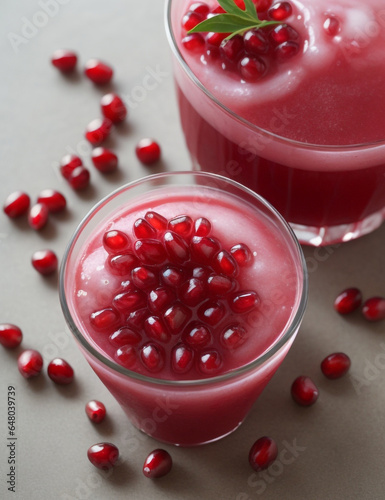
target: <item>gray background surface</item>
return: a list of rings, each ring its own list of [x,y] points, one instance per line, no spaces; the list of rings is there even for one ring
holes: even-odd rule
[[[115,188],[150,172],[138,164],[134,152],[136,141],[144,136],[154,136],[163,147],[163,162],[152,171],[188,169],[190,164],[180,129],[171,73],[171,58],[163,28],[163,0],[92,0],[42,0],[2,0],[0,21],[1,101],[1,133],[0,200],[16,189],[27,190],[34,198],[43,188],[58,188],[67,196],[69,209],[65,215],[55,216],[44,230],[36,234],[23,222],[13,222],[0,215],[0,322],[16,322],[24,331],[23,347],[38,348],[47,362],[56,355],[68,359],[76,371],[76,383],[65,388],[54,386],[45,374],[32,381],[23,380],[16,368],[17,352],[0,349],[0,498],[41,499],[212,499],[248,500],[253,499],[334,500],[357,499],[379,500],[385,498],[385,418],[385,323],[369,324],[357,312],[348,318],[339,317],[332,309],[333,299],[346,286],[360,286],[366,297],[385,294],[385,226],[358,241],[325,249],[305,249],[310,275],[309,305],[301,331],[285,362],[255,406],[248,420],[236,433],[218,443],[194,449],[181,449],[165,446],[174,457],[174,470],[158,482],[146,479],[141,472],[143,459],[158,443],[135,430],[85,362],[66,329],[59,304],[56,277],[42,279],[29,264],[32,251],[50,246],[60,257],[76,225],[95,202]],[[92,168],[92,187],[81,195],[72,191],[58,173],[58,160],[68,152],[79,152],[89,165],[89,148],[82,137],[86,123],[99,115],[98,100],[103,93],[80,74],[66,79],[49,64],[52,51],[62,47],[74,48],[80,56],[80,68],[91,56],[104,59],[115,67],[114,89],[131,102],[127,124],[115,130],[109,143],[120,157],[120,172],[105,178]],[[15,495],[6,490],[7,458],[6,397],[9,384],[17,388],[17,483]],[[263,434],[275,437],[281,450],[288,449],[270,472],[258,476],[248,467],[247,456],[251,444]],[[90,465],[86,457],[87,447],[102,440],[112,441],[120,447],[122,463],[106,478]],[[302,373],[312,376],[321,390],[316,406],[306,409],[295,406],[288,393],[292,380]],[[319,363],[328,353],[341,350],[352,356],[352,374],[338,381],[328,381],[320,374]],[[84,404],[91,398],[101,399],[108,407],[109,419],[97,428],[85,417]],[[22,42],[10,33],[23,37],[29,20],[41,25]],[[142,90],[154,70],[159,75],[149,90]],[[50,5],[51,18],[41,17],[42,5]]]

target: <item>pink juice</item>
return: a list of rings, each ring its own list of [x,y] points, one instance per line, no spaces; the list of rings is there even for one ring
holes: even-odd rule
[[[229,183],[227,193],[215,187],[222,179],[205,177],[199,186],[166,186],[142,193],[129,200],[125,188],[117,196],[126,198],[118,205],[116,197],[96,208],[87,224],[92,223],[86,234],[79,233],[76,251],[70,251],[63,281],[70,326],[76,333],[82,349],[91,366],[118,401],[133,423],[141,430],[162,441],[183,445],[201,444],[215,440],[233,431],[244,419],[254,402],[282,361],[298,330],[305,294],[302,261],[299,249],[281,220],[277,221],[263,205],[257,209],[251,192],[242,198],[237,194],[239,187]],[[117,235],[127,237],[128,245],[117,249]],[[148,214],[154,214],[167,225],[161,228]],[[105,211],[111,201],[115,206],[113,210]],[[207,224],[198,225],[202,217]]]
[[[368,232],[379,226],[385,217],[385,51],[385,12],[381,0],[361,1],[291,1],[292,13],[285,21],[295,32],[292,43],[297,44],[298,53],[284,61],[274,58],[275,45],[271,41],[268,53],[255,57],[265,65],[266,73],[255,81],[246,81],[238,69],[243,57],[250,56],[244,41],[236,60],[230,61],[220,52],[220,48],[211,46],[203,33],[204,45],[192,50],[183,43],[186,32],[181,21],[192,2],[177,2],[170,0],[169,5],[169,22],[171,26],[171,40],[177,56],[174,65],[182,127],[195,169],[219,173],[244,184],[266,198],[295,228],[300,241],[317,245],[347,240]],[[206,2],[212,10],[218,3]],[[260,18],[267,17],[266,12],[261,12]]]

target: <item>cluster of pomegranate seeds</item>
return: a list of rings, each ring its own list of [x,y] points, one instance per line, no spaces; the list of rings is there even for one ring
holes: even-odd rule
[[[58,259],[55,253],[52,250],[47,249],[43,250],[40,250],[33,253],[31,261],[33,266],[40,274],[44,275],[48,275],[52,274],[57,271],[58,263]]]
[[[136,155],[140,162],[146,165],[150,165],[156,162],[160,159],[161,153],[161,149],[159,145],[155,140],[148,138],[144,138],[139,141],[135,149]]]
[[[52,63],[56,68],[65,73],[73,71],[75,69],[77,62],[77,57],[76,53],[70,50],[58,49],[53,54],[51,58]]]
[[[13,349],[17,347],[21,344],[23,336],[21,329],[17,326],[12,324],[4,323],[0,325],[0,344],[4,347]]]
[[[243,81],[254,82],[259,80],[275,70],[278,65],[290,59],[300,52],[302,44],[300,36],[296,30],[288,24],[275,24],[259,28],[253,28],[240,35],[236,35],[227,40],[230,33],[186,33],[205,19],[224,12],[222,8],[214,7],[211,11],[205,3],[194,3],[182,18],[182,27],[185,31],[182,40],[182,44],[186,50],[200,54],[203,62],[217,63],[219,67],[236,75]],[[273,5],[269,2],[254,2],[260,18],[279,23],[283,23],[293,15],[292,5],[288,2],[278,2]],[[244,2],[236,1],[240,8],[244,9]]]
[[[116,463],[119,457],[119,450],[113,443],[103,442],[93,445],[88,449],[87,454],[89,461],[97,468],[107,471],[111,469]]]
[[[327,378],[332,379],[336,379],[340,378],[346,374],[349,370],[351,363],[350,358],[344,353],[339,352],[328,355],[321,363],[321,371]]]
[[[105,419],[106,415],[106,409],[105,405],[101,402],[97,400],[91,400],[86,404],[85,409],[87,415],[90,420],[94,423],[100,423]]]
[[[304,376],[298,376],[294,381],[291,387],[291,393],[292,397],[296,403],[302,406],[311,406],[318,400],[319,392],[317,387],[310,377]]]
[[[65,385],[70,384],[73,380],[74,376],[74,372],[72,367],[68,362],[61,358],[54,358],[49,364],[47,370],[48,375],[50,379],[54,382],[59,385]]]
[[[172,467],[172,458],[166,450],[162,449],[154,449],[146,458],[143,467],[143,474],[147,477],[151,479],[159,478],[166,475],[171,471]]]
[[[361,291],[357,288],[352,287],[344,290],[338,295],[334,302],[334,308],[340,315],[348,314],[360,308],[365,319],[369,321],[379,321],[385,318],[385,298],[380,296],[370,297],[362,304],[363,299]]]
[[[278,453],[278,448],[276,443],[271,437],[263,436],[256,441],[252,446],[249,453],[249,462],[251,466],[254,470],[258,472],[266,469],[276,460]]]
[[[80,157],[76,155],[68,154],[63,157],[60,163],[60,171],[62,175],[68,182],[71,187],[75,190],[82,190],[88,187],[90,179],[90,173],[88,169],[84,166],[82,161]]]
[[[85,75],[93,82],[98,85],[102,85],[106,84],[110,82],[113,76],[113,70],[110,66],[103,62],[97,59],[91,59],[86,63],[85,68]]]
[[[24,351],[19,355],[18,360],[18,367],[19,371],[23,377],[27,379],[32,378],[38,376],[41,372],[43,365],[43,359],[40,353],[36,350],[32,349],[29,349]]]

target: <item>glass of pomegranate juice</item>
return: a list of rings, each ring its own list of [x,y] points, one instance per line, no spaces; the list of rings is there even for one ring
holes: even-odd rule
[[[234,431],[243,421],[255,401],[285,357],[296,335],[303,316],[307,297],[307,276],[301,248],[291,229],[274,208],[252,191],[233,181],[214,174],[180,172],[152,175],[122,187],[96,205],[80,224],[67,248],[60,274],[60,291],[62,307],[68,324],[88,362],[136,427],[158,440],[178,445],[189,446],[214,441]]]
[[[301,243],[318,246],[350,240],[370,232],[382,224],[385,217],[385,50],[385,12],[383,0],[291,0],[287,2],[272,0],[168,0],[166,8],[166,28],[173,55],[174,72],[182,127],[194,169],[221,174],[242,183],[268,200],[293,227]]]

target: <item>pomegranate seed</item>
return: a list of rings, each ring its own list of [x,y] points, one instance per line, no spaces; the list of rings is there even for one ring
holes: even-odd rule
[[[181,343],[174,346],[171,355],[171,362],[173,370],[178,373],[185,373],[191,369],[193,362],[194,354],[191,348]]]
[[[241,243],[233,246],[230,251],[230,253],[239,266],[245,266],[249,265],[252,261],[253,259],[253,255],[251,251],[247,245]]]
[[[29,349],[24,351],[19,355],[18,360],[18,367],[19,371],[23,377],[27,379],[38,376],[42,370],[43,364],[43,359],[41,355],[37,350]]]
[[[107,84],[112,79],[113,73],[113,69],[108,65],[96,59],[91,59],[86,63],[85,68],[85,75],[92,81],[96,84]]]
[[[210,295],[215,296],[223,296],[227,294],[233,287],[233,283],[231,279],[225,276],[215,275],[211,275],[207,281],[208,288]]]
[[[212,10],[212,13],[215,14],[225,13],[226,11],[220,6],[218,6]]]
[[[3,207],[3,212],[11,218],[15,218],[20,216],[26,213],[30,206],[30,199],[29,195],[21,191],[16,191],[8,196]]]
[[[362,295],[361,291],[357,288],[349,288],[342,291],[337,297],[334,302],[334,308],[338,313],[343,314],[347,314],[352,312],[360,307],[362,302]]]
[[[256,4],[257,12],[260,13],[266,12],[270,7],[272,3],[272,0],[253,0],[253,4],[254,2]]]
[[[170,335],[163,324],[159,317],[155,316],[149,316],[144,322],[144,328],[148,336],[154,340],[162,342],[168,342],[170,339]]]
[[[291,58],[296,55],[299,51],[299,46],[296,42],[292,41],[288,41],[281,44],[276,47],[275,52],[277,58],[281,61],[287,60]]]
[[[295,379],[291,387],[291,394],[295,402],[302,406],[308,406],[313,405],[317,401],[319,394],[318,389],[314,383],[309,377],[305,376],[301,376]]]
[[[111,470],[116,463],[119,457],[119,451],[117,447],[112,443],[102,442],[103,443],[98,443],[90,447],[87,452],[87,456],[90,462],[96,467],[105,471]]]
[[[165,311],[163,318],[166,325],[172,334],[179,334],[183,329],[187,323],[191,318],[192,314],[191,310],[179,303],[175,303]]]
[[[150,211],[145,214],[145,219],[150,223],[153,228],[160,232],[166,230],[167,228],[168,223],[167,219],[158,213],[156,212]]]
[[[192,347],[203,347],[210,343],[212,336],[210,331],[208,327],[200,323],[194,322],[186,328],[183,338],[186,343]]]
[[[287,25],[278,25],[270,31],[269,35],[273,45],[275,47],[285,42],[297,40],[299,35],[296,30],[291,27]]]
[[[212,238],[195,236],[192,239],[190,246],[193,257],[199,262],[205,264],[210,264],[212,259],[216,253],[220,250],[220,245],[218,241]]]
[[[40,274],[44,275],[48,275],[53,273],[57,270],[58,264],[58,259],[55,253],[51,250],[41,250],[35,252],[32,257],[32,265]]]
[[[207,267],[195,267],[192,272],[192,277],[197,278],[205,282],[206,282],[211,274],[212,271],[211,268]]]
[[[258,304],[259,300],[258,295],[253,291],[241,291],[232,295],[229,300],[229,305],[233,312],[238,313],[245,313],[251,311]]]
[[[365,318],[369,321],[377,321],[385,319],[385,298],[381,297],[374,297],[367,299],[364,303],[362,308],[362,312]]]
[[[142,308],[144,309],[139,309],[131,312],[128,317],[126,321],[126,323],[130,326],[135,328],[142,329],[143,328],[145,319],[148,317],[148,312],[147,308]]]
[[[78,167],[84,166],[83,165],[81,158],[75,155],[69,154],[70,155],[65,155],[62,159],[60,165],[60,171],[62,175],[65,179],[69,180],[70,177],[73,171]]]
[[[96,118],[89,123],[86,128],[85,137],[92,145],[97,146],[107,139],[110,133],[111,129],[112,123],[109,119],[105,118],[101,119],[102,118]]]
[[[332,379],[337,379],[341,377],[347,373],[351,365],[350,358],[345,354],[340,352],[331,354],[324,359],[321,363],[321,371],[327,378]]]
[[[186,277],[183,271],[182,270],[171,266],[167,266],[161,271],[160,275],[162,280],[165,285],[170,286],[176,288],[180,286],[185,281]]]
[[[118,156],[109,149],[102,147],[98,147],[93,150],[91,155],[92,161],[96,169],[103,173],[109,173],[115,171],[117,167],[118,163]]]
[[[62,211],[66,208],[66,199],[63,194],[58,191],[51,189],[45,189],[40,193],[38,197],[37,202],[46,205],[50,213],[54,213]]]
[[[130,312],[138,308],[143,307],[146,303],[146,295],[141,291],[136,290],[132,291],[126,292],[118,294],[114,297],[113,302],[114,307],[120,311],[126,313]]]
[[[132,254],[123,254],[121,255],[116,255],[114,256],[110,255],[107,259],[107,263],[112,274],[120,276],[125,276],[129,274],[138,263],[137,258]]]
[[[68,179],[68,181],[71,186],[74,190],[82,190],[88,187],[90,180],[90,174],[87,168],[83,167],[84,166],[79,166],[73,170]]]
[[[249,455],[249,462],[251,466],[254,470],[258,472],[267,469],[276,459],[278,455],[278,448],[276,442],[270,437],[265,436],[258,439],[253,445],[250,450]]]
[[[148,298],[148,306],[150,310],[154,313],[159,313],[163,310],[171,305],[175,300],[175,295],[173,291],[164,287],[159,287],[150,292]]]
[[[205,20],[203,16],[197,12],[191,11],[189,11],[183,16],[182,21],[182,27],[187,31],[191,30],[192,29],[196,26],[202,21]]]
[[[131,345],[126,345],[117,349],[115,356],[116,361],[122,366],[128,369],[130,369],[135,365],[136,361],[136,353],[135,348]]]
[[[103,238],[103,245],[106,251],[111,254],[118,254],[128,249],[130,245],[130,241],[127,235],[123,231],[117,230],[111,230],[104,233]]]
[[[0,324],[0,344],[7,348],[16,348],[21,344],[23,335],[21,330],[18,326],[11,324]]]
[[[277,21],[282,21],[287,19],[292,13],[292,7],[290,3],[288,2],[279,2],[275,4],[268,10],[268,14],[270,18],[271,19]]]
[[[204,217],[200,217],[195,221],[194,228],[194,234],[197,236],[204,237],[202,236],[207,236],[210,234],[212,226],[210,221]]]
[[[163,368],[164,362],[164,352],[162,348],[158,345],[154,343],[147,343],[142,347],[141,352],[141,359],[145,367],[150,371],[155,372],[159,371]]]
[[[103,330],[108,329],[114,327],[118,323],[120,318],[118,313],[114,309],[110,308],[106,308],[95,312],[90,315],[90,321],[93,327],[99,330]]]
[[[172,459],[170,455],[166,450],[162,449],[156,449],[149,454],[146,459],[143,466],[143,474],[147,477],[152,479],[157,478],[164,476],[169,473],[172,467]]]
[[[190,216],[184,215],[179,216],[175,217],[168,222],[168,228],[175,233],[184,238],[188,238],[191,234],[193,226],[193,221]]]
[[[325,32],[329,35],[334,37],[335,36],[340,32],[341,28],[339,19],[335,16],[331,15],[326,18],[326,19],[323,25]]]
[[[235,62],[238,58],[244,47],[243,38],[238,35],[226,40],[222,41],[219,48],[221,56],[228,59],[230,61]]]
[[[143,239],[135,241],[134,250],[138,258],[145,264],[150,265],[159,264],[163,263],[166,259],[166,252],[161,242],[155,239]]]
[[[206,36],[206,43],[207,45],[219,48],[221,44],[228,35],[229,37],[230,33],[223,33],[209,32]]]
[[[244,57],[240,62],[240,72],[243,79],[248,82],[253,82],[257,81],[265,75],[266,71],[266,66],[263,60],[256,57]]]
[[[140,239],[141,238],[153,238],[155,237],[157,232],[149,223],[146,219],[140,218],[135,221],[133,228],[133,231],[136,237]]]
[[[144,138],[139,141],[135,149],[136,155],[140,162],[146,165],[150,165],[156,162],[160,159],[161,153],[161,149],[159,145],[155,140],[148,138]]]
[[[106,415],[106,409],[105,405],[101,402],[97,400],[91,400],[86,404],[85,409],[87,415],[90,420],[95,423],[100,423],[105,419]]]
[[[38,203],[31,207],[29,212],[28,219],[29,224],[32,229],[36,230],[40,230],[46,225],[48,221],[49,211],[46,205],[41,203]]]
[[[196,278],[192,278],[185,282],[180,289],[180,299],[187,305],[191,307],[197,306],[200,303],[206,298],[206,288],[204,282]]]
[[[189,248],[187,244],[184,239],[177,234],[171,231],[167,231],[163,236],[163,240],[164,246],[171,261],[175,263],[182,263],[188,261],[190,258],[190,253]]]
[[[231,349],[237,348],[244,343],[247,331],[239,324],[235,324],[225,328],[222,332],[220,338],[221,344],[225,347]]]
[[[50,379],[54,382],[59,385],[66,385],[72,382],[74,376],[74,372],[72,368],[68,362],[63,359],[59,358],[54,358],[49,364],[47,370],[48,375]]]
[[[234,259],[229,252],[225,250],[218,253],[213,260],[213,266],[218,273],[221,273],[229,277],[232,277],[236,275],[238,271],[237,265]]]
[[[151,288],[157,285],[158,281],[157,276],[148,268],[144,266],[140,266],[133,269],[132,274],[132,281],[138,288],[145,289]]]
[[[265,32],[259,29],[252,29],[248,31],[243,35],[244,44],[246,51],[251,55],[258,56],[262,54],[266,54],[269,50],[269,41],[267,36]]]
[[[117,124],[123,122],[127,115],[127,109],[122,99],[117,94],[113,93],[108,93],[101,98],[101,109],[103,116],[109,119],[112,123]]]
[[[222,361],[219,353],[215,349],[207,352],[202,353],[199,358],[199,367],[201,371],[205,374],[209,375],[213,375],[218,372],[222,364]]]
[[[201,305],[197,313],[199,319],[212,326],[217,325],[223,318],[226,312],[225,308],[222,304],[218,302],[208,301]]]
[[[207,4],[200,2],[196,2],[191,5],[190,4],[189,10],[190,12],[194,12],[200,14],[204,17],[206,17],[210,11],[209,7]]]
[[[203,37],[198,33],[192,33],[192,34],[185,36],[181,41],[182,44],[185,49],[191,52],[197,52],[201,50],[205,45],[205,41]]]
[[[122,347],[128,345],[135,345],[140,342],[142,338],[140,334],[134,330],[128,327],[123,327],[111,334],[109,337],[111,344],[117,347]]]
[[[54,52],[52,56],[51,61],[52,65],[58,69],[63,72],[69,72],[74,70],[76,66],[77,62],[77,56],[75,52],[68,50],[63,49],[59,49]]]

